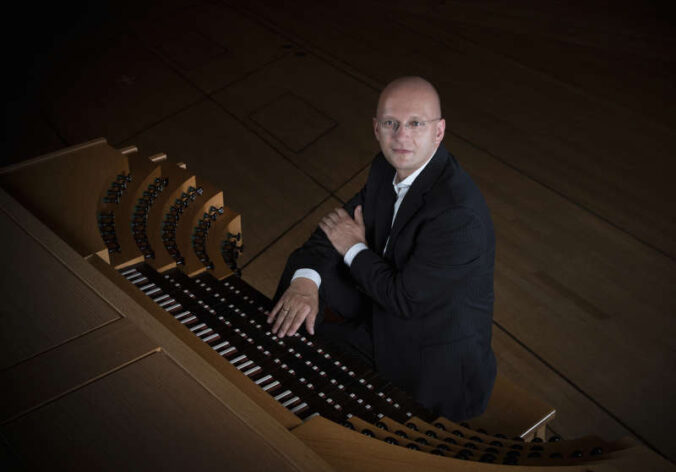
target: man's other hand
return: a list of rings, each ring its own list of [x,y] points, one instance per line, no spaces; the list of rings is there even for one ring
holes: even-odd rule
[[[354,220],[343,208],[338,208],[331,212],[320,221],[319,226],[325,233],[337,252],[342,256],[355,244],[361,242],[366,244],[365,231],[361,204],[355,208],[354,215]]]
[[[318,312],[318,287],[311,279],[300,277],[293,280],[287,289],[269,314],[267,320],[268,323],[274,323],[271,331],[280,338],[286,335],[294,335],[304,321],[306,329],[309,334],[314,334],[314,325]]]

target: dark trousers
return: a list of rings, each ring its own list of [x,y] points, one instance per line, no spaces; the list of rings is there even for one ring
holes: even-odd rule
[[[315,332],[320,340],[328,343],[337,345],[342,351],[358,358],[373,368],[374,362],[371,316],[371,300],[357,288],[349,273],[349,269],[343,264],[339,264],[335,269],[323,274],[319,292],[319,311],[315,324]],[[291,268],[288,261],[279,283],[274,299],[275,304],[289,286],[291,278],[295,270]]]

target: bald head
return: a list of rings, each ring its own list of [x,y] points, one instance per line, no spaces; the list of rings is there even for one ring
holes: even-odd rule
[[[388,84],[383,90],[380,95],[377,107],[376,116],[380,117],[385,111],[388,100],[404,97],[411,101],[422,105],[436,118],[441,116],[440,98],[434,86],[429,82],[421,77],[415,76],[408,76],[396,79]]]
[[[441,116],[439,95],[434,87],[427,81],[419,77],[402,77],[388,84],[382,92],[379,99],[376,114],[373,120],[374,134],[380,145],[382,153],[390,164],[395,168],[400,182],[430,159],[442,141],[445,130],[445,121]]]

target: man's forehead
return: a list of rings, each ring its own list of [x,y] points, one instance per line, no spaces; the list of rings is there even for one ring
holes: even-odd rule
[[[377,110],[378,116],[389,114],[405,114],[412,117],[415,115],[440,115],[440,107],[438,95],[432,86],[428,82],[414,81],[407,81],[409,82],[393,83],[384,89],[379,99]]]
[[[427,118],[428,113],[412,113],[408,114],[394,113],[389,113],[385,112],[380,115],[380,118],[403,120],[407,121],[411,119],[422,119]]]
[[[380,102],[377,112],[379,116],[390,116],[406,118],[425,117],[428,115],[437,115],[439,107],[433,96],[426,94],[392,94],[384,97]]]

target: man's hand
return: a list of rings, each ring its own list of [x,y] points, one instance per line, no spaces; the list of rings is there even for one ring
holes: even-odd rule
[[[337,208],[322,219],[318,226],[323,230],[334,247],[342,256],[355,244],[361,242],[366,244],[365,231],[361,204],[355,208],[353,220],[343,208]]]
[[[318,313],[318,287],[311,279],[300,277],[293,280],[289,286],[268,316],[267,321],[269,323],[275,322],[271,331],[280,338],[286,335],[294,335],[305,320],[306,331],[310,334],[314,334],[314,325],[316,317]]]

